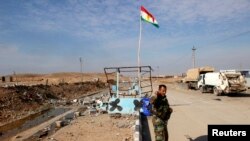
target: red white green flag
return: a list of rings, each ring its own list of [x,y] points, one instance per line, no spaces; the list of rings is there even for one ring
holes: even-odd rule
[[[158,22],[156,21],[155,17],[142,6],[141,7],[140,11],[141,15],[141,18],[142,20],[152,24],[156,27],[159,28]]]

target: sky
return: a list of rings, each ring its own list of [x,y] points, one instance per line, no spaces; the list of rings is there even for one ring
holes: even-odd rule
[[[137,54],[140,26],[140,6],[142,5],[150,12],[154,15],[159,24],[160,28],[157,28],[147,22],[142,22],[141,54],[141,65],[150,65],[154,69],[154,73],[167,74],[180,74],[192,67],[192,47],[197,48],[195,57],[197,67],[202,66],[212,66],[218,69],[250,69],[250,0],[244,0],[167,0],[35,0],[0,0],[0,75],[11,74],[15,71],[17,73],[42,73],[65,72],[80,72],[80,63],[79,58],[83,58],[83,72],[103,72],[103,67],[126,66],[137,66]]]

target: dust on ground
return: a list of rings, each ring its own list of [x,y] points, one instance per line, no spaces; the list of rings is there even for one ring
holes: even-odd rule
[[[80,117],[72,122],[71,124],[59,130],[51,136],[47,137],[43,140],[66,141],[80,141],[84,140],[89,141],[97,141],[101,140],[108,141],[131,141],[134,139],[132,138],[133,132],[133,126],[135,123],[134,117],[133,116],[127,117],[122,117],[116,118],[108,116],[110,115],[105,114],[101,114],[97,116],[91,116],[91,115]]]

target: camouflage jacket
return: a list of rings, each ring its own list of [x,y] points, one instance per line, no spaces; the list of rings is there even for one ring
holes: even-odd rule
[[[164,121],[167,121],[169,119],[172,112],[172,108],[170,108],[168,101],[166,97],[167,96],[160,96],[154,95],[156,96],[151,97],[150,102],[152,105],[152,114],[158,117]]]

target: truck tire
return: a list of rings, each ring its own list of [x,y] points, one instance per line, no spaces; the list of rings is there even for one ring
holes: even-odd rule
[[[219,90],[215,87],[213,89],[213,93],[218,96],[222,95],[221,94]]]
[[[199,88],[201,93],[204,93],[205,91],[205,90],[204,86],[200,86],[200,88]]]
[[[198,86],[196,85],[194,88],[194,90],[199,90]]]
[[[190,81],[187,85],[187,88],[190,89],[192,88],[191,85]]]

